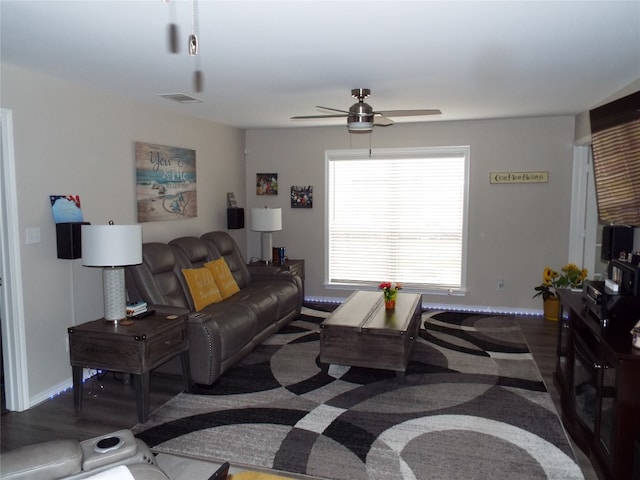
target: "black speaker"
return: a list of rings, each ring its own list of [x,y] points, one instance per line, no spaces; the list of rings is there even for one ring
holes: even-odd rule
[[[245,224],[244,209],[242,208],[227,208],[227,221],[228,229],[240,229],[244,228]]]
[[[603,227],[602,236],[601,260],[607,261],[618,258],[621,252],[629,253],[632,252],[634,240],[634,227],[628,226],[608,225]]]
[[[74,222],[70,223],[56,223],[57,252],[58,258],[63,259],[76,259],[82,257],[81,238],[81,225],[86,225],[91,224],[88,222]]]

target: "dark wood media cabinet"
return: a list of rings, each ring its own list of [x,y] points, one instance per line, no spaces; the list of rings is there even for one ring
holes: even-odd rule
[[[588,455],[601,478],[613,480],[628,480],[640,478],[640,471],[634,471],[634,464],[640,461],[634,450],[640,442],[640,350],[632,348],[632,340],[629,332],[635,322],[629,321],[612,322],[604,329],[598,319],[585,305],[582,294],[568,290],[560,290],[561,313],[558,323],[558,340],[555,382],[560,393],[563,423],[578,446]]]

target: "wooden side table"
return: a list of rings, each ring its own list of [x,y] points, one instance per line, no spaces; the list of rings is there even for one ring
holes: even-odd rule
[[[305,259],[287,259],[284,264],[274,263],[270,263],[267,265],[279,268],[284,271],[292,271],[298,274],[302,282],[303,288],[303,295],[304,293],[305,271]],[[259,260],[259,261],[250,262],[249,265],[265,265],[264,261]]]
[[[136,398],[138,419],[143,423],[148,419],[149,405],[150,371],[176,356],[181,355],[185,392],[191,389],[187,333],[187,316],[179,316],[174,319],[168,319],[164,316],[155,314],[134,321],[133,325],[125,326],[99,319],[68,328],[70,355],[73,378],[74,406],[76,411],[80,413],[82,406],[83,368],[99,369],[132,374]]]
[[[274,265],[283,269],[287,271],[292,271],[298,274],[302,281],[304,287],[305,273],[305,260],[301,259],[287,259],[284,265],[280,264],[274,264]]]

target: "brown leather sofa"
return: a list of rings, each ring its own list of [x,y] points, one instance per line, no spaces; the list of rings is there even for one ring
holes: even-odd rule
[[[297,274],[273,266],[257,265],[247,265],[235,241],[225,232],[208,232],[200,237],[181,237],[166,243],[152,242],[143,244],[143,264],[126,267],[126,277],[128,297],[131,301],[140,300],[146,301],[149,308],[161,314],[189,314],[188,332],[191,380],[198,384],[211,385],[227,370],[248,354],[256,346],[299,315],[303,300],[302,282]],[[232,296],[220,302],[208,305],[197,312],[182,270],[202,267],[206,263],[223,257],[240,290]],[[180,372],[175,362],[164,367],[164,371]]]
[[[0,477],[4,480],[66,480],[89,479],[95,475],[108,473],[115,478],[118,469],[126,469],[135,480],[169,480],[168,476],[155,464],[155,457],[146,444],[139,439],[135,439],[130,430],[123,430],[80,442],[73,440],[55,440],[27,446],[5,452],[0,455]],[[102,442],[107,442],[107,446],[101,446]]]

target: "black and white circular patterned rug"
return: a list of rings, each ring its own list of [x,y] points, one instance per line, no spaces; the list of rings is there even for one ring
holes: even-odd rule
[[[521,480],[583,478],[555,409],[518,325],[511,317],[451,312],[424,312],[423,323],[403,384],[398,383],[394,372],[352,367],[319,364],[319,325],[329,313],[304,308],[302,316],[261,345],[210,388],[201,387],[196,394],[181,393],[152,414],[148,422],[136,426],[133,431],[155,451],[186,456],[327,479],[476,479],[517,478]]]

